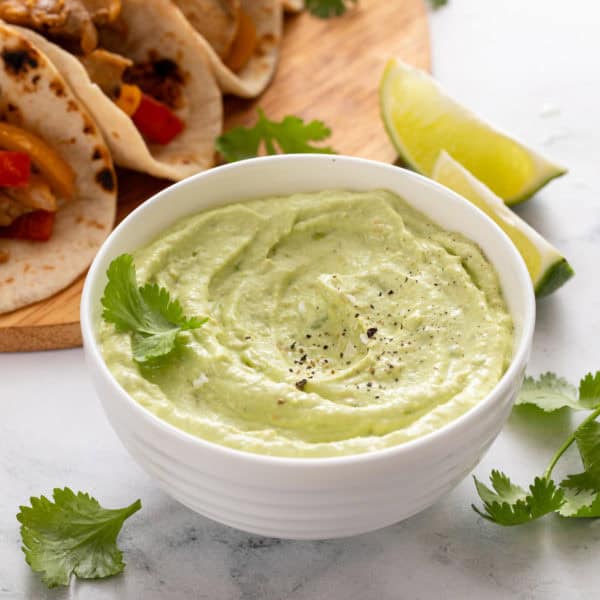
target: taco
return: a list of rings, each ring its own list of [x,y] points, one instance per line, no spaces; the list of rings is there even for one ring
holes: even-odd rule
[[[15,29],[0,23],[0,314],[45,298],[64,288],[86,269],[113,225],[116,208],[116,179],[109,151],[96,124],[47,57]]]
[[[282,33],[282,9],[281,0],[174,0],[174,2],[193,26],[205,40],[211,62],[221,89],[225,92],[244,97],[255,97],[264,90],[274,75],[277,64]]]
[[[62,47],[30,30],[21,29],[22,33],[47,54],[98,123],[106,139],[116,164],[163,178],[178,180],[210,167],[214,162],[214,140],[222,131],[222,98],[210,66],[206,46],[180,12],[167,0],[123,0],[121,8],[113,17],[95,25],[98,46],[87,52],[70,53],[68,47]],[[63,38],[55,33],[52,40],[59,41]]]

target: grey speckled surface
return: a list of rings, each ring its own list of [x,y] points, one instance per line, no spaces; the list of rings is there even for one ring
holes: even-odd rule
[[[522,599],[588,599],[596,596],[600,581],[597,560],[600,537],[600,521],[567,522],[554,518],[516,529],[499,529],[477,518],[469,506],[476,496],[469,479],[436,505],[408,521],[371,534],[345,540],[318,542],[283,542],[255,537],[215,524],[170,500],[129,458],[107,424],[86,375],[81,350],[41,354],[0,355],[0,600],[77,598],[95,600],[119,598],[147,600],[201,598],[214,600],[425,599],[433,598]],[[596,62],[600,51],[600,8],[590,0],[570,4],[560,0],[450,0],[450,5],[432,17],[435,73],[453,93],[490,119],[544,149],[572,169],[569,176],[552,184],[518,212],[567,253],[579,276],[555,296],[539,303],[539,316],[531,372],[554,369],[575,381],[585,370],[600,368],[600,287],[597,273],[600,256],[600,185],[598,175],[600,73]],[[120,540],[128,567],[123,575],[103,582],[75,582],[69,590],[46,591],[23,561],[15,516],[18,506],[33,494],[48,493],[56,485],[88,490],[108,506],[123,505],[140,496],[145,507],[127,523]],[[492,467],[503,466],[524,484],[547,460],[559,437],[569,424],[561,417],[531,429],[516,415],[511,420],[476,472],[484,478]]]

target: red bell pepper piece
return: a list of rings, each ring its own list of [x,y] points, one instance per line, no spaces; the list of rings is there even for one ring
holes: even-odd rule
[[[173,113],[169,107],[164,104],[145,94],[143,94],[139,105],[132,118],[138,129],[149,141],[165,145],[174,139],[184,128],[184,123]]]
[[[0,186],[23,187],[28,185],[31,171],[31,161],[28,153],[16,151],[0,150]]]
[[[38,210],[32,212],[26,213],[20,216],[9,225],[0,227],[0,238],[22,239],[24,240],[47,241],[51,236],[55,217],[55,213],[42,210]]]

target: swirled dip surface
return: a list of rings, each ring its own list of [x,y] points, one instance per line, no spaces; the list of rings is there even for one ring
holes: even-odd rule
[[[389,191],[354,192],[335,190],[237,203],[186,218],[134,254],[139,280],[157,282],[180,300],[186,314],[211,317],[203,328],[185,333],[187,344],[164,368],[141,370],[132,358],[129,335],[118,333],[108,322],[100,325],[101,344],[108,367],[135,400],[164,420],[201,438],[246,451],[283,456],[328,456],[358,453],[399,444],[438,429],[481,401],[499,381],[509,363],[512,350],[512,326],[495,271],[476,244],[458,234],[445,231]]]

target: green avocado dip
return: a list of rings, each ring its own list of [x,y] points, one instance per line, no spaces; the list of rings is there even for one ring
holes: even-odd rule
[[[104,361],[121,385],[138,403],[162,419],[195,436],[243,451],[289,457],[319,457],[355,454],[393,446],[439,429],[476,405],[495,387],[511,360],[514,333],[496,273],[477,245],[459,234],[445,231],[389,191],[357,192],[335,190],[247,201],[203,212],[180,221],[134,255],[139,280],[160,284],[181,302],[185,314],[210,317],[202,328],[182,333],[185,342],[167,364],[157,368],[139,366],[132,358],[130,334],[117,332],[110,322],[98,325]]]

